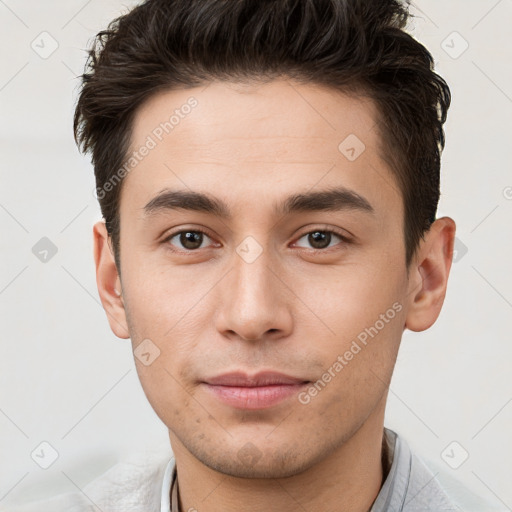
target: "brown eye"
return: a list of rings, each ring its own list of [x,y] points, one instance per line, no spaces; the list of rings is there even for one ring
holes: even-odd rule
[[[193,231],[191,230],[187,231],[183,231],[173,234],[165,240],[172,245],[176,245],[171,240],[176,239],[182,247],[178,246],[178,249],[191,250],[189,251],[200,249],[205,239],[209,239],[209,237],[204,233],[200,231]]]
[[[331,233],[318,231],[308,234],[308,241],[312,246],[313,248],[318,249],[322,249],[328,247],[330,243],[331,239]]]
[[[343,242],[347,240],[340,235],[332,231],[324,230],[316,230],[306,234],[299,238],[298,242],[303,239],[306,239],[306,243],[309,244],[309,248],[317,250],[325,249],[331,247],[337,243],[331,245],[331,242],[336,242],[336,238],[337,239]],[[300,247],[307,247],[307,246],[296,243]]]

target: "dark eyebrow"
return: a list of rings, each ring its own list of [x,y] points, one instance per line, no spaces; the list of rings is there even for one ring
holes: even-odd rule
[[[374,213],[374,209],[367,199],[352,190],[342,187],[321,191],[295,194],[287,198],[281,206],[276,206],[276,211],[284,215],[295,212],[314,211],[328,211],[357,210],[369,213]]]
[[[179,209],[202,212],[211,214],[228,219],[230,216],[227,206],[221,201],[205,194],[191,191],[184,191],[164,189],[144,206],[144,213],[149,216],[166,210]]]
[[[285,215],[296,212],[315,211],[327,211],[358,210],[363,212],[374,213],[374,209],[364,197],[349,189],[341,187],[322,191],[301,193],[290,196],[282,203],[274,206],[274,212],[278,215]],[[203,193],[187,191],[165,189],[148,202],[144,208],[144,212],[147,216],[167,210],[180,209],[206,213],[227,219],[231,217],[228,206],[220,200]]]

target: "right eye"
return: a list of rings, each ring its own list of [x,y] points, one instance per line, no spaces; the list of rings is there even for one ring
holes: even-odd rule
[[[175,248],[175,243],[181,244],[181,247],[178,247],[179,250],[184,251],[194,251],[198,249],[203,248],[202,245],[205,240],[205,238],[211,240],[211,239],[204,231],[198,230],[182,230],[169,235],[162,243],[168,243]],[[175,238],[176,240],[174,243],[172,242]]]

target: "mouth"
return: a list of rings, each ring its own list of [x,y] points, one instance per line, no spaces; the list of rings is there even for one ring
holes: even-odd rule
[[[206,379],[202,384],[207,392],[211,393],[215,398],[225,404],[238,409],[245,409],[254,410],[268,408],[294,396],[303,388],[308,385],[310,381],[290,376],[277,372],[270,372],[266,371],[251,376],[241,372],[229,373]]]

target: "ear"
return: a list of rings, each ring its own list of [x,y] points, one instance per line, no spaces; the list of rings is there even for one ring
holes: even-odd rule
[[[96,280],[101,302],[106,313],[111,328],[115,335],[120,338],[126,339],[130,337],[126,319],[126,315],[121,287],[121,283],[110,242],[111,240],[108,234],[104,220],[100,221],[93,225],[94,249],[94,257],[96,269]]]
[[[421,242],[411,265],[409,281],[409,301],[405,327],[413,331],[424,331],[433,325],[440,313],[446,293],[447,283],[452,262],[456,224],[450,217],[443,217],[435,221]]]

